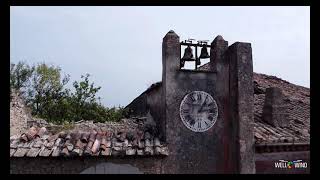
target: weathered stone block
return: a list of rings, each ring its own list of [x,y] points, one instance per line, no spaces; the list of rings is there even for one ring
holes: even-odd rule
[[[254,142],[253,125],[254,121],[253,117],[254,107],[253,109],[254,101],[253,96],[254,92],[253,85],[253,73],[252,54],[251,43],[236,42],[228,48],[227,55],[230,62],[230,93],[231,107],[233,110],[231,114],[232,120],[231,124],[233,128],[231,135],[236,142],[236,144],[234,147],[236,151],[238,164],[239,173],[250,174],[255,173],[254,150]]]
[[[262,118],[265,122],[275,127],[288,127],[289,125],[287,106],[284,95],[280,88],[275,87],[271,87],[266,89],[265,101],[263,109]]]

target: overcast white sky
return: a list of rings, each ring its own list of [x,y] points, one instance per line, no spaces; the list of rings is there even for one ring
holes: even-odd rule
[[[180,37],[180,41],[191,37],[200,40],[205,39],[211,41],[220,33],[230,45],[237,41],[248,42],[252,43],[254,71],[270,75],[274,75],[293,83],[307,87],[310,87],[310,7],[304,7],[206,7],[115,7],[10,7],[10,50],[11,62],[17,62],[23,60],[31,64],[44,61],[48,63],[60,66],[64,72],[71,75],[70,87],[74,80],[79,80],[81,74],[89,73],[96,84],[102,87],[98,95],[102,98],[102,102],[108,106],[127,105],[153,83],[161,80],[162,64],[161,56],[162,38],[172,28]]]

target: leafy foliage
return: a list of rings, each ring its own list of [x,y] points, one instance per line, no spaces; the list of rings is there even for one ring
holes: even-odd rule
[[[75,81],[74,80],[73,85],[74,90],[66,88],[70,78],[69,74],[62,77],[61,72],[61,68],[52,65],[50,66],[44,63],[41,63],[36,66],[30,66],[23,62],[20,62],[16,65],[11,63],[10,74],[10,84],[11,88],[26,92],[24,95],[27,104],[32,110],[32,115],[59,124],[82,120],[92,120],[96,122],[114,121],[118,121],[126,115],[126,111],[123,107],[114,108],[107,108],[97,101],[101,98],[96,96],[97,92],[102,88],[100,86],[96,87],[93,82],[91,83],[89,79],[90,75],[88,74],[81,76],[81,82]]]
[[[22,61],[21,61],[17,64],[10,63],[10,89],[19,89],[22,94],[25,92],[24,89],[28,84],[31,76],[34,70],[34,67],[31,67],[24,62]]]
[[[34,69],[35,69],[31,77],[31,84],[28,90],[28,95],[26,99],[27,104],[31,106],[33,114],[39,117],[44,118],[49,120],[62,118],[65,116],[64,112],[59,105],[65,105],[64,99],[65,99],[68,93],[68,90],[65,90],[64,87],[69,80],[69,76],[65,76],[61,81],[61,68],[53,66],[49,66],[43,63],[37,65]]]

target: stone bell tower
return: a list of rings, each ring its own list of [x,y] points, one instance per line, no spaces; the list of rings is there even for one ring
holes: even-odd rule
[[[173,31],[169,31],[163,39],[162,48],[162,62],[163,66],[162,77],[162,103],[161,109],[162,115],[160,125],[163,134],[168,145],[170,155],[164,159],[163,170],[164,173],[255,173],[254,156],[253,115],[253,89],[252,78],[253,74],[251,44],[237,42],[228,47],[228,42],[223,39],[222,36],[217,36],[212,42],[210,46],[210,63],[206,64],[208,68],[204,69],[189,70],[180,68],[181,49],[179,36]],[[185,97],[192,92],[203,92],[209,95],[216,103],[217,117],[213,126],[202,132],[195,132],[186,127],[182,120],[181,111],[182,102]]]

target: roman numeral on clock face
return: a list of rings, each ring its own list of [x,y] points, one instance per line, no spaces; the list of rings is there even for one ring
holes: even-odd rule
[[[190,96],[190,98],[192,102],[196,101],[195,97],[194,97],[192,93]]]
[[[207,128],[209,125],[206,121],[205,121],[204,122]]]
[[[182,112],[185,113],[189,113],[190,111],[190,109],[183,109]]]
[[[202,96],[199,92],[197,95],[197,100],[200,101],[201,101]]]
[[[197,124],[199,129],[201,129],[201,121],[197,121],[199,122]]]
[[[195,120],[193,119],[192,118],[190,115],[187,115],[185,118],[188,123],[193,126],[195,124]]]
[[[205,103],[207,103],[208,95],[206,95],[204,102]]]

